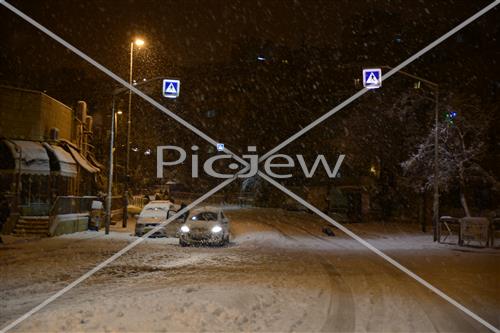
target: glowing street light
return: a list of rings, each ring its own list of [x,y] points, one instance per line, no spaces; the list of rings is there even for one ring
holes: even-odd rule
[[[113,176],[113,157],[115,138],[115,131],[117,134],[117,116],[124,113],[119,109],[115,114],[115,101],[116,95],[120,92],[115,92],[113,95],[111,132],[109,165],[108,184],[108,190],[106,210],[105,233],[109,234],[110,221],[111,215],[111,204]],[[124,198],[125,200],[124,210],[123,227],[127,227],[127,219],[128,195],[130,148],[131,118],[132,91],[129,88],[129,96],[128,107],[127,122],[126,145],[126,177]],[[132,79],[133,75],[133,57],[134,45],[138,48],[144,47],[145,42],[142,38],[137,38],[130,42],[130,58],[129,81],[130,86],[138,84]]]
[[[140,47],[144,45],[145,43],[146,42],[142,39],[140,38],[136,38],[134,42],[136,46]]]
[[[123,227],[127,227],[127,216],[128,194],[129,181],[130,149],[131,123],[131,115],[132,95],[132,91],[130,88],[129,93],[128,107],[127,124],[126,149],[126,164],[125,173],[126,177],[125,186],[125,190],[124,194],[125,200],[124,212]],[[133,80],[133,58],[134,44],[138,49],[145,45],[145,41],[141,38],[135,38],[135,40],[131,42],[130,47],[130,60],[129,81],[129,85],[136,84]]]

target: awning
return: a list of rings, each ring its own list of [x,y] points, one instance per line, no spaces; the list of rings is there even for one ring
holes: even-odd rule
[[[71,155],[71,154],[66,151],[61,147],[53,145],[47,143],[43,143],[43,145],[48,151],[52,153],[51,160],[51,171],[62,176],[71,177],[77,177],[77,171],[76,162]],[[55,159],[55,161],[52,160]]]
[[[50,170],[49,157],[46,150],[39,142],[16,140],[4,140],[5,143],[10,150],[15,161],[15,169],[13,172],[25,174],[50,175]]]
[[[99,170],[103,170],[105,166],[98,162],[92,154],[89,154],[88,157],[89,162],[95,167],[99,169]]]
[[[72,146],[68,145],[66,147],[68,148],[71,154],[77,163],[83,168],[87,171],[91,173],[96,173],[100,171],[100,169],[94,166],[87,160],[75,149]]]

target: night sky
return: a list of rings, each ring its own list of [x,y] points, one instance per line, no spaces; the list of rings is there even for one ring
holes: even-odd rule
[[[353,84],[355,78],[360,78],[362,68],[383,65],[395,66],[487,5],[491,1],[346,1],[242,1],[21,1],[11,0],[12,4],[128,81],[130,42],[135,35],[146,39],[146,47],[136,52],[134,60],[134,79],[171,76],[182,79],[182,93],[176,105],[157,96],[163,103],[199,128],[243,151],[249,143],[270,149],[308,123],[355,93],[360,87]],[[111,92],[118,84],[0,5],[0,26],[5,33],[0,42],[0,84],[41,90],[69,105],[80,99],[88,101],[91,114],[107,115],[110,108]],[[404,69],[440,84],[442,105],[457,96],[459,100],[483,104],[488,111],[498,102],[500,50],[498,46],[500,15],[497,7]],[[385,122],[372,115],[378,109],[387,110],[397,97],[407,93],[412,84],[396,75],[386,82],[378,98],[362,98],[351,106],[360,113],[343,111],[311,132],[310,142],[322,142],[315,134],[329,138],[349,112],[351,119],[344,119],[352,127],[358,126],[361,134],[368,130],[357,125],[356,119],[365,119],[369,128],[378,120],[383,134]],[[133,141],[138,142],[143,131],[154,129],[158,136],[153,141],[158,142],[165,131],[176,128],[177,124],[137,99],[135,115],[145,116],[146,120],[134,119]],[[428,119],[422,120],[422,128],[428,129],[431,113],[422,110]],[[208,110],[217,110],[217,117],[211,120],[206,117]],[[224,131],[225,125],[239,127],[239,132]],[[342,131],[353,133],[355,129],[345,127]],[[497,109],[493,121],[500,121]],[[259,55],[266,58],[265,62],[257,61]],[[107,126],[102,115],[100,125]],[[182,135],[191,138],[185,129]],[[166,129],[160,126],[165,119]],[[153,143],[137,143],[145,146]]]
[[[141,35],[148,41],[147,49],[140,51],[147,60],[139,69],[160,63],[174,71],[176,67],[225,62],[229,59],[237,44],[247,45],[249,53],[259,54],[259,48],[279,45],[290,48],[333,47],[350,56],[367,55],[367,60],[381,58],[388,64],[395,65],[490,2],[487,1],[262,1],[19,1],[12,0],[11,3],[100,62],[125,77],[128,70],[128,43],[133,36]],[[11,70],[35,70],[68,66],[89,68],[55,42],[43,36],[34,28],[3,7],[0,10],[0,22],[4,35],[1,42],[2,81],[9,81],[13,77],[6,77]],[[464,45],[481,49],[473,55],[485,65],[492,65],[498,57],[498,10],[497,8],[463,31],[458,37]],[[426,56],[424,62],[431,62],[433,54],[451,46],[453,38]],[[458,63],[462,59],[452,59]]]
[[[136,35],[146,39],[146,46],[134,54],[134,78],[175,77],[182,81],[180,97],[174,101],[162,98],[159,86],[149,87],[147,93],[187,121],[236,152],[243,153],[248,145],[256,145],[260,153],[269,150],[361,89],[358,82],[363,67],[396,66],[489,4],[488,0],[466,1],[443,0],[397,1],[314,1],[310,0],[280,1],[31,1],[11,0],[12,4],[123,78],[128,81],[130,43]],[[396,180],[402,175],[401,164],[413,154],[432,128],[435,103],[434,92],[425,85],[418,91],[413,88],[415,82],[398,74],[383,83],[383,88],[368,93],[285,148],[284,153],[327,154],[332,159],[340,152],[347,154],[344,171],[357,179],[366,175],[374,163],[380,166],[379,191],[390,203],[399,196],[400,187]],[[495,8],[409,65],[403,70],[439,84],[439,116],[442,123],[451,108],[465,124],[485,116],[477,126],[484,138],[484,148],[478,158],[486,169],[497,175],[500,161],[499,60],[500,8]],[[93,139],[96,158],[106,161],[112,93],[118,84],[0,5],[0,25],[4,34],[0,41],[0,84],[43,91],[72,107],[77,100],[87,101],[97,129]],[[213,154],[213,148],[192,133],[139,98],[133,99],[131,146],[139,148],[131,162],[137,179],[155,181],[154,154],[148,157],[141,153],[160,144],[174,144],[187,148],[196,143],[206,155]],[[124,116],[118,126],[118,146],[124,146]],[[121,96],[118,101],[118,109],[127,110],[127,100]],[[123,164],[124,156],[122,148],[117,155],[118,162]]]

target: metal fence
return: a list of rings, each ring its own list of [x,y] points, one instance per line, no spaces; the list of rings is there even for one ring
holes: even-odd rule
[[[254,202],[254,197],[249,195],[233,194],[214,194],[205,200],[204,203],[207,204],[217,205],[222,204],[230,205],[249,206],[253,206]],[[158,198],[164,200],[170,199],[175,201],[174,202],[178,204],[183,203],[188,204],[195,200],[203,195],[203,193],[183,192],[171,192],[170,198],[166,197]],[[142,208],[150,201],[145,195],[135,195],[130,199],[129,204],[137,207]]]
[[[138,207],[142,209],[146,204],[147,204],[148,200],[146,197],[142,196],[138,196],[136,195],[131,198],[129,202],[130,205]]]
[[[125,203],[123,196],[112,196],[111,203],[111,218],[110,223],[113,225],[121,221],[123,221],[124,215],[123,216]]]
[[[63,215],[89,215],[92,207],[92,201],[99,199],[94,196],[58,196],[55,200],[48,213],[49,217],[49,232],[52,236],[57,228],[59,217]]]

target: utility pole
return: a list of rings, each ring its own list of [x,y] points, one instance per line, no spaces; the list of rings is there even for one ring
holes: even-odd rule
[[[438,132],[439,120],[439,85],[436,83],[412,74],[403,71],[399,71],[396,73],[421,81],[425,83],[433,89],[434,93],[435,114],[434,115],[435,120],[434,155],[434,167],[433,198],[433,217],[432,221],[433,225],[433,240],[438,241],[440,237],[438,230],[439,220],[439,152]],[[381,68],[392,69],[392,67],[388,66],[381,66]]]
[[[129,85],[128,112],[127,121],[126,154],[125,179],[125,188],[123,196],[124,207],[123,208],[123,218],[122,227],[125,228],[127,227],[128,215],[128,193],[130,178],[129,171],[130,173],[130,151],[131,129],[132,90],[131,89],[133,82],[133,64],[134,44],[139,48],[145,44],[144,40],[140,38],[136,38],[135,40],[130,43],[130,56],[129,79]]]
[[[439,122],[439,90],[437,85],[435,91],[435,122],[434,155],[434,187],[433,210],[433,227],[434,241],[438,241],[440,237],[438,230],[439,222],[439,167],[438,136],[439,132],[438,128]]]
[[[108,182],[108,188],[106,200],[106,213],[105,230],[105,234],[109,234],[111,218],[112,191],[113,173],[113,157],[114,153],[113,151],[114,147],[115,117],[115,95],[113,95],[112,107],[111,120],[110,143],[109,152],[109,159]]]
[[[125,228],[127,227],[128,219],[128,199],[129,177],[130,153],[131,119],[132,91],[133,90],[129,89],[128,104],[127,127],[126,157],[125,178],[125,188],[123,196],[123,203],[124,205],[123,210],[123,214],[122,227]],[[134,42],[131,42],[130,47],[130,58],[129,79],[129,83],[132,87],[133,73],[133,58]]]

